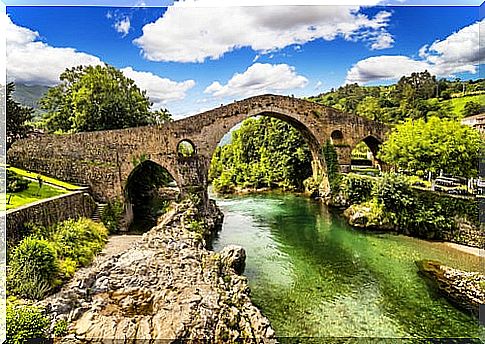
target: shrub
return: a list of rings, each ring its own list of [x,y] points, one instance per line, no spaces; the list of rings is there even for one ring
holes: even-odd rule
[[[35,339],[46,338],[47,336],[50,323],[48,318],[43,313],[43,309],[33,305],[25,304],[20,304],[14,301],[7,300],[6,315],[6,344],[18,344],[27,342],[28,339]]]
[[[395,173],[390,173],[384,175],[375,185],[372,191],[372,193],[383,206],[385,211],[394,214],[397,222],[396,224],[407,224],[401,220],[409,218],[412,213],[414,202],[414,195],[410,185],[406,177]]]
[[[108,203],[101,214],[101,220],[105,227],[108,229],[109,233],[115,233],[119,230],[124,211],[123,202],[117,200]]]
[[[361,176],[354,174],[348,174],[344,176],[341,186],[341,190],[347,200],[351,204],[355,204],[370,200],[375,181],[370,178]]]
[[[55,325],[54,324],[53,335],[56,337],[62,337],[66,335],[68,331],[68,325],[69,325],[67,321],[63,319],[62,319],[58,321],[57,321]]]
[[[16,173],[8,169],[6,170],[7,182],[7,192],[9,193],[13,193],[20,192],[27,189],[30,182],[29,180],[25,179]]]
[[[57,283],[56,278],[58,271],[58,262],[55,249],[53,245],[45,240],[30,236],[23,239],[18,246],[14,248],[10,259],[9,273],[7,279],[7,285],[11,292],[20,296],[32,299],[42,299]]]
[[[63,259],[69,258],[78,263],[79,265],[84,266],[88,265],[92,260],[95,254],[100,252],[107,240],[108,232],[104,226],[89,219],[82,218],[77,220],[67,220],[58,224],[56,227],[56,231],[53,237],[57,250],[58,256]]]

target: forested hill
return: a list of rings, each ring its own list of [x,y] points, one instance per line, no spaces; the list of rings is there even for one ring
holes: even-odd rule
[[[480,113],[485,111],[485,79],[463,81],[442,79],[438,80],[427,72],[420,72],[401,78],[397,83],[386,86],[360,86],[356,84],[350,84],[307,99],[319,103],[375,120],[387,123],[398,123],[403,121],[407,118],[415,119],[436,116],[443,118],[460,118]]]
[[[33,116],[40,117],[43,112],[39,107],[39,101],[42,96],[48,91],[49,87],[40,85],[27,85],[20,83],[15,83],[15,90],[12,95],[13,99],[22,105],[33,108],[35,110]]]

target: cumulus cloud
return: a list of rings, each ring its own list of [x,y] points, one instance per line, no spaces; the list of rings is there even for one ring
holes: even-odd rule
[[[442,40],[437,40],[431,44],[425,45],[419,49],[418,53],[419,59],[415,59],[405,56],[378,56],[367,58],[356,63],[347,73],[346,83],[366,83],[371,81],[384,80],[395,80],[405,75],[426,70],[433,74],[444,77],[450,77],[457,73],[465,72],[476,73],[480,60],[485,57],[485,46],[479,42],[480,38],[479,31],[480,25],[485,25],[485,19],[463,28]]]
[[[44,42],[38,41],[39,33],[14,24],[8,16],[4,14],[1,18],[6,29],[7,65],[7,80],[21,83],[54,86],[60,82],[59,76],[65,69],[80,65],[98,65],[103,63],[98,57],[77,51],[72,48],[59,48],[50,46]],[[132,79],[142,90],[146,90],[149,97],[156,107],[160,106],[170,101],[180,100],[184,98],[187,91],[195,85],[195,80],[189,80],[178,82],[163,78],[149,72],[134,71],[130,66],[122,69],[124,75]]]
[[[6,32],[6,45],[7,77],[8,81],[13,81],[31,84],[38,84],[52,86],[59,82],[59,75],[67,68],[79,65],[95,65],[103,63],[98,57],[78,51],[72,48],[59,48],[50,46],[47,44],[38,40],[39,33],[26,28],[15,25],[7,15],[3,14],[2,19]]]
[[[218,59],[226,53],[244,47],[249,47],[260,54],[276,51],[291,45],[300,44],[319,39],[333,40],[338,37],[353,41],[359,40],[367,42],[373,50],[390,47],[393,41],[392,37],[386,30],[390,17],[390,12],[382,11],[372,17],[359,12],[360,6],[280,6],[234,7],[235,1],[188,0],[179,2],[168,8],[161,18],[144,26],[142,36],[132,41],[141,48],[145,58],[155,61],[202,62],[208,59]],[[378,2],[370,0],[370,3]]]
[[[255,63],[242,73],[235,73],[228,82],[224,85],[217,81],[214,82],[204,90],[204,93],[212,95],[216,97],[239,96],[250,96],[264,93],[273,92],[277,93],[286,90],[305,87],[308,83],[307,78],[296,73],[295,68],[286,64],[269,64]]]
[[[121,69],[124,75],[133,80],[142,90],[146,90],[150,100],[154,103],[154,107],[159,108],[168,102],[184,99],[187,91],[195,86],[195,80],[189,80],[178,82],[158,76],[150,72],[135,71],[130,66],[125,68]]]
[[[114,29],[115,28],[117,32],[121,33],[124,38],[128,33],[131,27],[130,19],[129,17],[125,17],[121,19],[116,21],[114,25]]]

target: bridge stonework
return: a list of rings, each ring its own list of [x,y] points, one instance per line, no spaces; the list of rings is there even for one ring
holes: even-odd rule
[[[63,180],[90,186],[94,197],[98,200],[104,201],[125,196],[125,185],[131,173],[140,161],[147,159],[159,164],[167,169],[180,187],[182,193],[199,191],[206,195],[208,183],[208,170],[213,153],[224,135],[237,124],[252,116],[265,115],[281,119],[291,124],[299,130],[308,144],[314,161],[313,168],[325,172],[325,163],[321,153],[321,146],[329,139],[333,140],[338,153],[339,163],[344,170],[350,166],[350,153],[355,146],[363,140],[375,151],[378,143],[383,141],[389,129],[386,125],[294,97],[271,95],[261,95],[239,101],[193,116],[158,126],[149,126],[107,131],[89,132],[64,135],[47,135],[17,141],[8,152],[7,159],[11,165],[37,172]],[[177,147],[182,139],[191,142],[195,148],[195,155],[191,157],[183,157],[178,154]]]

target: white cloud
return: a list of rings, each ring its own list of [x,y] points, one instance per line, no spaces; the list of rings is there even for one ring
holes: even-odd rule
[[[261,54],[272,52],[294,44],[301,44],[318,39],[331,40],[341,37],[346,40],[363,40],[376,49],[391,46],[392,38],[386,30],[391,13],[382,11],[371,17],[358,12],[360,6],[315,6],[227,7],[236,3],[235,1],[188,0],[179,2],[168,8],[161,18],[144,26],[142,35],[133,42],[141,48],[145,58],[155,61],[202,62],[207,59],[218,59],[224,54],[243,47],[248,47]]]
[[[400,78],[401,76],[411,74],[412,72],[423,71],[430,68],[429,67],[428,63],[414,60],[405,56],[375,56],[360,61],[356,64],[348,71],[346,83],[357,83],[362,84],[370,81],[379,80],[394,80]]]
[[[135,71],[130,67],[120,69],[126,77],[134,80],[137,85],[143,90],[146,90],[150,100],[154,103],[154,107],[159,108],[164,104],[171,101],[181,100],[185,98],[187,91],[195,86],[195,80],[189,80],[178,82],[171,80],[167,78],[163,78],[152,73],[148,72]]]
[[[392,47],[394,42],[394,38],[387,32],[383,32],[383,33],[379,35],[376,39],[374,43],[371,44],[371,49],[374,50],[380,50]]]
[[[479,42],[479,26],[485,24],[485,19],[464,28],[450,35],[444,39],[435,41],[434,43],[425,45],[419,49],[418,53],[419,59],[415,59],[405,56],[378,56],[367,58],[356,63],[347,73],[346,83],[363,83],[380,80],[395,80],[404,75],[408,75],[412,73],[427,70],[432,74],[444,77],[450,77],[457,73],[465,72],[476,73],[479,61],[485,57],[485,46]]]
[[[8,81],[13,81],[31,84],[38,84],[52,86],[59,82],[59,75],[67,68],[79,65],[95,65],[103,63],[98,57],[77,51],[72,48],[56,48],[38,40],[39,34],[29,29],[15,25],[7,15],[3,14],[1,19],[6,29],[6,35],[7,39],[6,43],[7,77]]]
[[[211,94],[216,97],[238,96],[250,96],[264,93],[273,92],[277,93],[281,91],[305,87],[308,82],[307,78],[296,73],[295,68],[286,64],[269,64],[255,63],[248,68],[244,73],[235,73],[229,81],[224,85],[217,81],[214,82],[204,90],[204,93]]]
[[[72,48],[59,48],[50,46],[43,42],[38,41],[39,34],[29,29],[15,25],[7,15],[2,15],[1,19],[6,28],[7,45],[7,80],[31,84],[53,86],[59,83],[59,76],[65,69],[80,65],[98,65],[103,63],[98,57],[84,53],[78,52]],[[124,75],[134,80],[141,90],[146,90],[149,97],[156,107],[171,101],[184,99],[187,91],[195,85],[195,81],[189,80],[178,82],[147,72],[134,71],[130,66],[122,69]]]
[[[114,25],[114,29],[115,28],[117,32],[121,33],[124,38],[128,33],[131,27],[130,18],[128,17],[123,17],[125,18],[116,21]]]
[[[315,85],[314,89],[316,90],[320,89],[323,85],[322,81],[318,80],[316,84]]]

